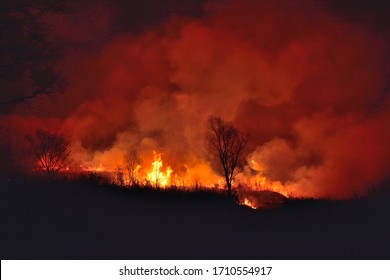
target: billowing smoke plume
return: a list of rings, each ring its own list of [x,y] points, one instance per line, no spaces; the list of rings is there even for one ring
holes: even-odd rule
[[[97,54],[86,54],[77,61],[77,68],[73,68],[68,89],[62,98],[67,111],[63,126],[72,142],[72,155],[75,161],[85,165],[113,168],[122,164],[126,153],[136,150],[143,161],[151,163],[154,150],[163,152],[163,157],[177,173],[191,172],[192,179],[207,183],[214,178],[204,141],[207,117],[217,115],[234,123],[236,127],[251,134],[251,140],[248,145],[246,176],[262,175],[272,182],[276,182],[294,196],[333,197],[345,197],[365,193],[369,187],[380,183],[390,176],[390,135],[388,127],[390,120],[390,106],[388,90],[388,47],[380,35],[364,25],[349,22],[342,17],[331,13],[325,6],[306,1],[266,1],[238,0],[234,1],[212,1],[205,6],[205,15],[201,18],[189,18],[177,17],[167,20],[163,27],[147,30],[137,35],[126,34],[118,35]]]

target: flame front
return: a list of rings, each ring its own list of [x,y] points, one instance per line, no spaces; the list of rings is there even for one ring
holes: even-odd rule
[[[108,178],[114,184],[126,187],[136,186],[148,186],[165,189],[172,186],[188,190],[195,190],[200,187],[203,188],[223,190],[225,183],[224,179],[213,172],[210,166],[204,162],[198,161],[194,164],[184,163],[181,171],[175,170],[169,165],[164,164],[162,156],[164,154],[153,151],[153,161],[148,160],[147,155],[143,154],[143,159],[135,158],[126,161],[125,157],[111,158],[111,161],[99,162],[96,166],[83,164],[79,167],[85,172],[91,172],[98,173]],[[259,196],[265,191],[277,193],[289,198],[289,188],[280,181],[273,181],[266,177],[262,170],[253,165],[251,169],[258,172],[256,175],[240,174],[233,183],[233,189],[238,196],[240,205],[244,205],[253,209],[262,208],[273,202],[268,201],[264,202]],[[141,162],[149,162],[150,162],[149,168],[141,164]]]
[[[242,205],[244,205],[253,209],[257,209],[258,207],[247,198],[244,198],[242,202],[239,203]]]
[[[163,163],[161,157],[161,153],[156,153],[154,150],[154,160],[152,163],[152,170],[147,175],[147,180],[153,185],[157,187],[162,187],[164,188],[170,185],[170,178],[171,174],[173,171],[169,165],[166,169],[164,173],[163,168]]]

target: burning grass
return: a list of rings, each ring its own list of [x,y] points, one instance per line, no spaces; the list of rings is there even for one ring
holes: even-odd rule
[[[88,172],[86,173],[78,174],[83,181],[87,181],[108,187],[120,190],[122,193],[127,194],[147,195],[153,197],[158,197],[162,199],[166,199],[172,197],[181,198],[187,201],[194,198],[194,199],[209,197],[209,199],[215,199],[216,201],[225,200],[254,209],[264,209],[281,207],[288,198],[282,194],[269,190],[254,190],[247,187],[239,186],[233,189],[233,193],[230,197],[224,188],[217,187],[212,189],[208,186],[194,186],[190,187],[173,185],[158,185],[147,182],[146,184],[134,184],[130,185],[126,184],[118,185],[116,181],[111,178],[110,173],[100,173]]]
[[[211,178],[215,183],[199,181],[197,175],[191,176],[192,171],[186,170],[180,174],[173,170],[170,165],[163,162],[162,153],[158,153],[153,151],[154,159],[151,163],[149,168],[141,162],[136,154],[126,158],[123,166],[118,165],[116,168],[109,168],[100,164],[97,166],[85,166],[81,165],[77,168],[67,166],[55,173],[46,174],[42,169],[35,169],[34,174],[42,177],[61,178],[76,181],[80,179],[84,181],[89,180],[100,185],[108,185],[125,190],[144,190],[147,192],[162,192],[193,193],[205,192],[226,195],[226,189],[224,180],[216,177]],[[287,190],[280,182],[272,182],[265,177],[258,174],[254,180],[248,180],[243,176],[239,177],[237,183],[233,180],[231,199],[240,205],[244,205],[253,209],[259,209],[280,207],[288,196]]]

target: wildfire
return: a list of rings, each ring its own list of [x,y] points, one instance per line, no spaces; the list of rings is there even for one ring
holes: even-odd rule
[[[147,179],[151,184],[156,186],[165,187],[169,185],[170,183],[170,176],[173,171],[169,165],[166,169],[164,173],[163,168],[163,163],[161,158],[161,154],[154,151],[154,161],[152,164],[152,170],[147,175]]]
[[[242,205],[244,205],[253,209],[257,209],[258,207],[254,204],[247,198],[243,198],[245,199],[241,202],[239,203]]]
[[[258,172],[258,174],[254,176],[240,176],[240,178],[244,183],[245,185],[250,186],[250,189],[260,191],[270,191],[279,193],[285,196],[285,197],[289,197],[289,191],[288,189],[282,182],[278,181],[273,181],[268,178],[264,175],[264,167],[259,164],[256,161],[252,160],[249,163],[250,167]]]
[[[270,191],[279,193],[285,196],[285,197],[289,197],[289,193],[288,188],[287,188],[279,181],[271,181],[267,178],[263,176],[260,176],[260,179],[256,178],[252,179],[250,185],[252,189],[260,191]]]
[[[202,187],[224,189],[224,179],[213,172],[207,164],[198,163],[194,165],[183,164],[184,168],[180,174],[176,172],[168,165],[164,165],[161,153],[153,151],[153,160],[148,167],[142,164],[143,159],[134,159],[130,162],[123,161],[122,165],[119,163],[123,160],[119,156],[113,161],[104,161],[95,166],[87,165],[80,165],[81,170],[88,172],[96,172],[108,176],[112,183],[122,186],[132,186],[136,185],[143,186],[149,186],[167,189],[170,185],[186,189],[195,189],[200,186]],[[239,205],[244,205],[253,209],[263,208],[262,199],[272,204],[268,198],[257,198],[255,194],[263,193],[263,191],[269,191],[274,193],[278,193],[289,198],[289,192],[287,187],[279,181],[273,181],[266,177],[260,169],[258,174],[251,176],[240,174],[237,179],[233,184],[240,198]],[[253,197],[249,197],[247,193],[251,193]]]
[[[84,171],[93,172],[103,172],[107,170],[103,167],[102,163],[100,163],[99,166],[85,166],[85,167],[81,165],[80,164],[80,168],[84,170]]]

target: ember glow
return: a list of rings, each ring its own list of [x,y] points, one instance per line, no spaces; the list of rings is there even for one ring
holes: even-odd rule
[[[390,118],[388,41],[383,39],[384,34],[364,22],[351,22],[348,17],[338,14],[324,3],[316,5],[310,1],[274,1],[233,0],[229,1],[206,1],[202,16],[175,16],[164,19],[159,27],[144,26],[135,32],[114,33],[118,28],[113,22],[118,13],[116,9],[106,9],[103,2],[89,12],[102,14],[102,21],[96,24],[103,33],[99,35],[87,28],[78,29],[82,34],[71,35],[74,30],[69,16],[52,20],[59,33],[75,45],[87,45],[96,40],[92,51],[76,48],[67,51],[63,65],[69,85],[54,103],[45,99],[34,100],[35,110],[18,109],[17,113],[2,116],[2,125],[21,139],[54,118],[59,124],[59,130],[70,143],[72,164],[66,168],[109,174],[117,184],[130,185],[136,183],[164,188],[174,186],[191,189],[199,186],[224,190],[224,178],[216,166],[205,143],[208,116],[215,115],[232,122],[237,128],[251,135],[245,156],[245,166],[234,182],[234,190],[275,191],[287,197],[344,198],[366,194],[370,188],[379,185],[390,177],[390,137],[388,126]],[[136,154],[136,161],[125,161],[128,154]],[[253,202],[243,197],[243,204],[250,206]],[[79,13],[88,13],[88,9],[80,9]]]
[[[248,207],[253,209],[257,209],[259,207],[257,206],[251,202],[248,198],[244,198],[244,199],[241,203],[241,205],[244,205]]]

